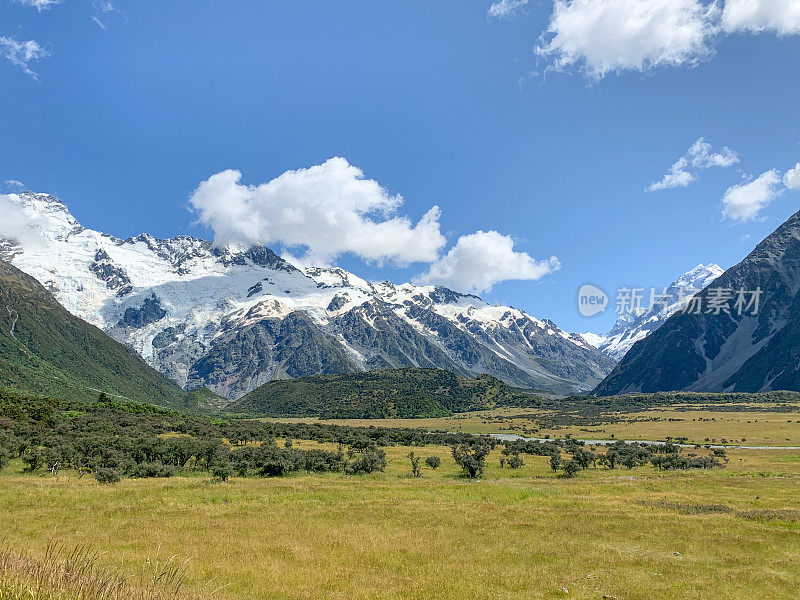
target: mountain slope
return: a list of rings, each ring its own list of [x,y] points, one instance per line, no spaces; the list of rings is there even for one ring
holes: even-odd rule
[[[602,352],[616,361],[621,360],[634,344],[656,330],[672,315],[685,307],[690,297],[710,284],[723,273],[723,269],[715,264],[704,265],[700,264],[678,278],[663,290],[657,290],[658,300],[639,314],[624,314],[620,316],[611,330],[596,346]],[[650,299],[645,298],[645,303]]]
[[[163,241],[145,234],[124,240],[82,227],[59,200],[51,196],[28,192],[5,197],[27,217],[31,230],[20,240],[0,240],[0,256],[40,281],[73,314],[103,329],[117,340],[135,349],[149,364],[188,390],[205,386],[230,399],[238,398],[269,380],[400,367],[444,368],[465,376],[489,373],[512,385],[562,394],[591,390],[613,367],[613,362],[577,336],[562,331],[550,321],[536,319],[515,308],[486,305],[480,298],[433,286],[368,282],[339,268],[297,268],[266,248],[221,248],[185,235]]]
[[[132,351],[110,338],[107,334],[71,315],[35,279],[0,260],[0,385],[37,393],[72,398],[95,397],[100,391],[137,401],[175,407],[185,407],[193,401],[180,387],[150,367]]]
[[[724,273],[692,301],[702,303],[702,313],[678,312],[649,336],[635,344],[616,368],[595,390],[598,395],[679,390],[753,392],[783,389],[800,391],[800,213],[796,213],[762,242],[741,262]],[[735,298],[739,289],[763,292],[757,314],[751,308],[741,313],[735,309]],[[733,291],[734,298],[729,305],[729,312],[707,312],[720,288]]]
[[[488,374],[474,379],[468,379],[443,370],[433,369],[405,368],[339,375],[324,375],[285,381],[273,381],[254,390],[228,407],[229,411],[268,416],[313,416],[327,418],[414,418],[444,416],[452,413],[493,408],[499,406],[537,406],[539,401],[535,396],[514,389]]]

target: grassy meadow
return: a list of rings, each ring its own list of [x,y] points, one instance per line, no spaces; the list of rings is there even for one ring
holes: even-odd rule
[[[447,447],[412,448],[423,457],[436,454],[443,459],[440,469],[425,468],[422,478],[411,478],[407,455],[411,448],[389,446],[387,471],[360,477],[334,473],[273,478],[235,478],[216,484],[205,475],[164,479],[127,479],[110,486],[68,472],[55,476],[23,474],[20,460],[14,460],[0,475],[0,520],[4,542],[37,557],[54,538],[67,547],[86,545],[101,552],[100,561],[109,568],[131,569],[155,555],[188,559],[185,592],[201,596],[256,599],[453,599],[570,598],[667,599],[798,598],[800,591],[800,451],[729,450],[727,469],[664,473],[649,466],[630,469],[587,469],[574,479],[555,478],[545,457],[525,456],[525,466],[515,470],[499,467],[499,448],[492,452],[481,480],[469,482],[460,475]],[[296,446],[313,447],[316,442],[295,442]]]
[[[607,411],[590,420],[576,414],[573,418],[561,411],[532,408],[506,408],[458,414],[448,417],[421,419],[340,419],[323,420],[312,418],[276,418],[263,420],[278,422],[316,422],[363,427],[423,427],[436,430],[481,434],[492,433],[514,433],[528,436],[558,438],[569,436],[580,439],[617,440],[660,440],[684,438],[691,444],[704,444],[766,446],[800,446],[800,412],[795,405],[789,405],[793,410],[787,411],[787,405],[766,403],[721,409],[719,405],[695,405],[656,407],[635,412]]]

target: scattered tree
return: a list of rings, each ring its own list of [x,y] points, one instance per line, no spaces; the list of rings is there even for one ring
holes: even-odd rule
[[[109,468],[102,467],[95,470],[94,474],[97,481],[102,484],[119,482],[121,478],[121,474],[117,469]]]
[[[482,444],[475,444],[471,446],[464,444],[452,447],[452,454],[455,461],[462,469],[469,479],[473,479],[479,477],[483,472],[485,465],[485,460],[491,449],[490,446]]]
[[[422,470],[420,464],[421,458],[412,451],[407,455],[410,460],[411,464],[412,473],[413,477],[422,477]]]
[[[508,466],[512,469],[517,469],[524,465],[524,462],[522,458],[519,454],[515,454],[508,458],[507,462]]]
[[[580,465],[575,459],[571,459],[562,466],[564,477],[569,478],[574,478],[581,469]]]
[[[562,460],[560,454],[552,454],[550,460],[550,466],[553,472],[557,472],[561,466]]]
[[[441,458],[438,456],[428,456],[425,460],[426,465],[432,469],[436,470],[441,464]]]

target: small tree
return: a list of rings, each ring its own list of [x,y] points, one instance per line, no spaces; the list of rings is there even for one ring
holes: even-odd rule
[[[421,458],[418,455],[417,457],[413,451],[408,454],[408,458],[410,459],[412,472],[413,477],[421,477],[422,471],[420,465]]]
[[[233,468],[230,462],[224,461],[226,462],[218,462],[212,465],[211,472],[213,479],[217,481],[223,482],[227,481],[229,477],[233,475]]]
[[[462,445],[452,447],[452,453],[455,461],[462,469],[467,476],[471,479],[477,478],[481,475],[485,466],[485,459],[490,451],[490,447],[485,444],[475,444],[471,446],[467,444],[460,444]]]
[[[7,465],[10,460],[10,454],[4,448],[0,447],[0,470],[1,470]]]
[[[121,478],[121,473],[117,469],[105,467],[100,467],[95,470],[94,474],[97,481],[102,484],[113,483],[119,482]]]
[[[517,469],[524,465],[524,462],[522,458],[519,454],[515,454],[508,458],[507,462],[508,466],[512,469]]]
[[[569,478],[575,477],[581,468],[579,464],[576,460],[572,459],[567,461],[563,466],[564,477]]]
[[[437,456],[428,456],[425,460],[426,465],[432,469],[437,469],[441,464],[441,458]]]
[[[360,453],[357,453],[357,457],[345,467],[345,471],[351,474],[363,473],[370,474],[377,471],[384,471],[386,464],[386,458],[385,451],[381,449],[376,448],[374,449],[367,449]]]
[[[562,461],[560,454],[554,453],[551,457],[550,462],[550,466],[553,472],[557,472],[561,465]]]
[[[579,448],[573,453],[573,458],[579,465],[583,469],[587,468],[596,461],[596,457],[593,452],[584,448]]]
[[[37,447],[29,448],[22,456],[22,459],[25,464],[24,470],[30,472],[35,472],[43,466],[45,462],[44,454],[41,448]]]

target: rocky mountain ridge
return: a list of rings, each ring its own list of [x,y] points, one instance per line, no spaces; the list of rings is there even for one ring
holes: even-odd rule
[[[224,397],[237,398],[270,380],[329,373],[343,373],[408,366],[446,369],[465,377],[488,373],[514,386],[561,394],[590,390],[613,366],[613,362],[577,335],[564,332],[548,320],[539,320],[515,308],[489,305],[476,296],[458,293],[442,287],[369,282],[340,268],[298,268],[266,247],[222,248],[189,236],[159,239],[147,234],[123,239],[82,227],[62,202],[52,196],[28,192],[6,196],[28,219],[30,230],[18,239],[0,240],[0,256],[40,281],[71,313],[95,325],[137,351],[149,364],[189,390],[206,386]]]
[[[800,211],[764,240],[741,262],[728,270],[694,298],[692,310],[677,312],[655,332],[635,344],[613,371],[596,389],[598,395],[682,390],[708,392],[753,392],[800,389],[800,251]]]

